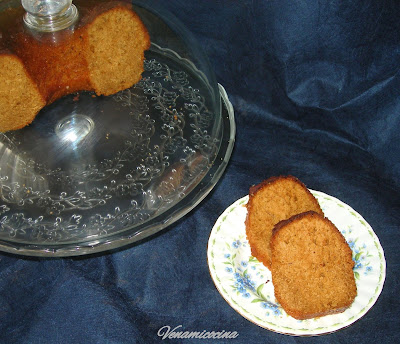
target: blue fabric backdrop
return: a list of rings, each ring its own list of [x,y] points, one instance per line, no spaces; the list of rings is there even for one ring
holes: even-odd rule
[[[162,340],[156,334],[161,327],[182,325],[187,330],[236,331],[240,334],[236,339],[214,341],[220,343],[292,343],[296,342],[329,343],[394,343],[400,340],[399,266],[400,184],[400,5],[397,1],[281,0],[204,1],[192,0],[155,1],[176,15],[199,41],[209,57],[219,83],[224,86],[235,109],[237,132],[235,149],[225,174],[210,195],[193,211],[163,232],[134,246],[115,252],[88,257],[59,259],[30,259],[0,253],[0,343],[156,343]],[[233,202],[248,193],[248,187],[272,175],[291,174],[299,178],[309,187],[332,195],[350,205],[368,221],[381,241],[387,261],[387,277],[383,291],[374,307],[361,319],[348,328],[333,334],[307,339],[280,335],[261,328],[244,319],[225,302],[216,289],[209,275],[206,253],[209,234],[219,215]],[[168,342],[199,343],[198,339],[172,340]]]

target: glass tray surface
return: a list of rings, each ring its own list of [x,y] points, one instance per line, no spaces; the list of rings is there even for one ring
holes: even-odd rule
[[[19,130],[0,134],[0,250],[18,254],[40,256],[66,256],[88,254],[116,248],[137,241],[155,233],[176,221],[196,206],[211,190],[223,173],[232,152],[235,134],[233,108],[222,86],[215,84],[209,70],[200,70],[187,57],[191,55],[160,46],[153,40],[151,47],[146,53],[145,68],[142,80],[131,88],[108,97],[95,97],[91,92],[81,92],[67,96],[44,108],[29,127]],[[151,34],[153,13],[144,18]],[[140,14],[146,16],[147,10],[141,9]],[[173,39],[179,41],[179,32]]]

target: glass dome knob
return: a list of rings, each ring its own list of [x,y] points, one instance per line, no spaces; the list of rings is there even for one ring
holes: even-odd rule
[[[31,29],[42,32],[53,32],[68,28],[74,24],[78,18],[78,12],[76,7],[72,4],[72,0],[21,0],[23,6],[26,11],[24,18],[25,24]]]

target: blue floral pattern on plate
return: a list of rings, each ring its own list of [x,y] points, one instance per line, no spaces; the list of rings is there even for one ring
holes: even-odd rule
[[[352,306],[343,313],[312,319],[300,321],[288,316],[275,299],[271,272],[255,258],[251,256],[250,248],[246,238],[244,221],[246,216],[246,205],[248,197],[241,198],[225,210],[217,221],[212,230],[209,241],[208,250],[208,261],[211,275],[218,290],[227,302],[244,317],[260,326],[270,330],[286,334],[297,335],[316,335],[333,332],[349,325],[364,315],[375,303],[382,289],[385,277],[386,265],[383,250],[378,239],[372,229],[364,219],[349,206],[335,198],[320,192],[311,190],[318,200],[324,213],[338,228],[344,236],[353,252],[354,268],[358,294]]]

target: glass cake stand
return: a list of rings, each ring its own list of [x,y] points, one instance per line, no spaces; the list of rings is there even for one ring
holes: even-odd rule
[[[152,40],[151,48],[146,52],[145,69],[142,80],[134,86],[109,97],[95,97],[89,92],[81,92],[67,96],[44,108],[31,125],[23,129],[0,134],[0,250],[16,254],[47,257],[83,255],[117,248],[140,240],[165,228],[181,218],[200,203],[222,176],[233,149],[235,134],[234,110],[222,86],[217,84],[209,62],[186,29],[170,14],[158,9],[148,7],[147,2],[135,1],[134,8],[148,28]],[[0,1],[0,13],[7,8],[20,5],[19,1]],[[74,1],[78,9],[80,1]]]

